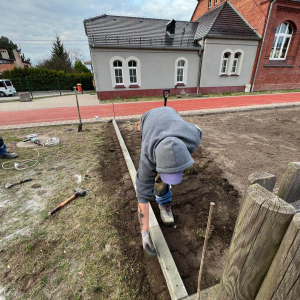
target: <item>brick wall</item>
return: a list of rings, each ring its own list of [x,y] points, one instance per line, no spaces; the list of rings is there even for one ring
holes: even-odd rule
[[[0,64],[0,75],[3,71],[7,70],[11,70],[15,67],[13,63],[9,63],[11,64]]]
[[[209,10],[208,5],[208,0],[198,0],[198,3],[195,9],[191,19],[192,22],[195,21],[208,11],[228,0],[218,0],[218,2],[215,6],[215,0],[212,0],[211,8]]]
[[[268,10],[271,1],[265,0],[230,0],[230,2],[239,12],[251,25],[261,36],[264,30],[265,21],[267,16]],[[212,4],[211,9],[208,9],[208,0],[199,0],[192,17],[190,21],[195,21],[204,14],[208,11],[219,5],[223,3],[228,0],[218,0],[217,6],[214,4],[216,0],[212,0]]]
[[[266,36],[258,68],[257,75],[254,85],[254,90],[264,90],[293,89],[300,88],[300,4],[290,1],[278,0],[273,6],[270,18],[269,25],[267,29]],[[285,61],[273,60],[269,60],[269,56],[272,48],[273,40],[274,42],[276,28],[285,21],[289,22],[293,27],[293,34]]]

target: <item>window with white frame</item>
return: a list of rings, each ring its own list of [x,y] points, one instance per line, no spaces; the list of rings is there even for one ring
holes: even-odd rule
[[[184,70],[185,62],[184,60],[180,60],[178,63],[177,70],[177,83],[184,83]]]
[[[215,5],[219,4],[218,3],[218,0],[215,0]]]
[[[272,49],[270,55],[270,60],[285,60],[288,50],[290,43],[292,37],[293,31],[291,24],[284,22],[277,27],[274,40],[273,43]]]
[[[208,8],[211,8],[212,2],[212,0],[209,0],[208,3]]]
[[[232,65],[231,74],[237,74],[238,65],[239,63],[240,53],[235,53],[233,58]]]
[[[129,74],[129,81],[130,85],[137,85],[137,62],[134,60],[132,60],[128,62]]]
[[[228,60],[229,62],[230,53],[226,52],[226,54],[225,52],[222,59],[221,74],[227,74]]]
[[[119,60],[115,60],[113,63],[114,74],[115,82],[116,85],[123,85],[123,77],[122,66],[122,62]]]

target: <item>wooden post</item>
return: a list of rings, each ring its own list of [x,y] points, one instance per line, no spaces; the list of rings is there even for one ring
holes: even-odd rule
[[[279,198],[258,184],[255,184],[248,187],[244,200],[236,225],[220,285],[218,300],[254,300],[264,279],[278,249],[286,231],[295,213],[294,207]]]
[[[300,162],[293,162],[288,165],[288,166],[282,180],[277,196],[289,203],[299,200],[300,200]]]
[[[248,186],[252,185],[257,183],[258,184],[267,189],[268,191],[273,192],[274,187],[276,183],[276,176],[268,173],[262,172],[260,173],[252,173],[248,178]]]
[[[299,213],[294,216],[286,233],[279,249],[275,257],[267,275],[255,300],[295,300],[300,298],[300,215]]]

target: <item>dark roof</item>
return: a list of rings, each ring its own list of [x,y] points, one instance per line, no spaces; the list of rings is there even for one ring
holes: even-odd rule
[[[198,24],[198,28],[195,36],[195,40],[199,40],[205,37],[219,38],[223,38],[255,40],[260,40],[260,37],[256,31],[247,22],[233,7],[229,2],[225,2],[224,4],[220,5],[206,13],[197,20]]]
[[[104,15],[84,20],[85,31],[88,37],[89,45],[92,47],[123,47],[154,48],[191,49],[199,49],[200,46],[194,43],[194,37],[198,26],[198,22],[180,21],[176,21],[175,37],[171,38],[166,32],[166,25],[171,20],[131,17],[105,15]]]

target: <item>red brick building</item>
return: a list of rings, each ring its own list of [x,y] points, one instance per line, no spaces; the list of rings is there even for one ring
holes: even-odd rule
[[[6,49],[0,49],[0,75],[1,75],[3,71],[10,70],[11,70],[15,67],[20,68],[28,68],[32,66],[29,63],[25,62],[22,61],[19,50],[13,49],[14,59],[10,59],[8,52]]]
[[[256,31],[262,36],[257,52],[256,59],[254,63],[251,81],[253,91],[264,90],[293,89],[300,88],[300,0],[230,0],[230,2],[235,8]],[[196,21],[203,15],[228,0],[198,0],[198,3],[192,16],[191,21]]]

